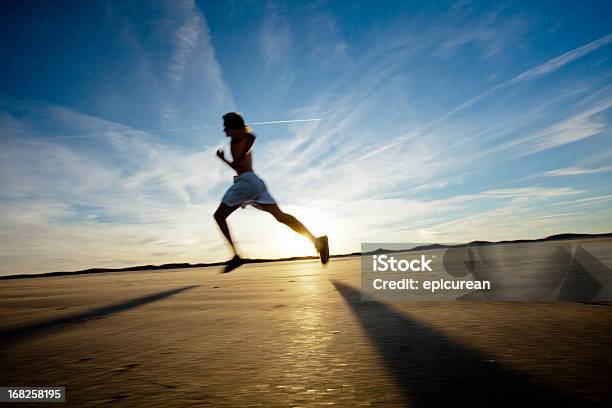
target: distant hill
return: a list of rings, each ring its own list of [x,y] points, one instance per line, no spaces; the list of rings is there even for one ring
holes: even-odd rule
[[[607,237],[612,238],[612,233],[596,234],[587,234],[563,233],[539,239],[527,240],[499,241],[495,242],[483,241],[474,241],[467,243],[454,245],[438,244],[428,244],[406,249],[393,250],[381,248],[366,253],[356,252],[345,254],[338,254],[329,256],[332,258],[339,258],[366,255],[420,251],[461,247],[474,246],[483,246],[516,243],[527,243],[576,239],[601,238]],[[196,264],[186,263],[172,263],[160,265],[146,265],[121,268],[93,268],[76,271],[68,271],[0,276],[0,280],[44,277],[76,275],[92,274],[114,272],[123,272],[153,270],[180,269],[219,266],[225,265],[228,262],[216,262],[214,263],[200,263]],[[280,262],[319,259],[315,256],[304,256],[275,259],[245,259],[246,263]]]
[[[451,245],[443,244],[430,244],[418,246],[412,248],[406,249],[393,250],[381,248],[365,253],[363,255],[374,255],[388,253],[394,253],[420,251],[451,248],[455,248],[475,246],[484,246],[506,244],[533,243],[538,242],[556,241],[577,239],[600,238],[612,237],[612,233],[594,234],[563,233],[544,238],[528,240],[509,240],[490,242],[492,241],[472,241],[467,243]],[[363,254],[361,253],[357,253],[359,255]]]

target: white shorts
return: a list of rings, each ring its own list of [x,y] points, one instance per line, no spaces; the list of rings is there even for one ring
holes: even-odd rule
[[[244,208],[248,205],[267,204],[277,204],[268,191],[264,182],[253,172],[247,172],[234,177],[234,184],[227,190],[222,199],[222,203],[223,203],[231,207],[240,206]]]

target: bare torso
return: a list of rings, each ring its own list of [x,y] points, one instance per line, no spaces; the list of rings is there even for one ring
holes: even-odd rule
[[[249,137],[231,137],[231,151],[234,161],[239,160],[246,152],[246,156],[235,165],[235,169],[239,175],[246,172],[253,172],[252,163],[252,152],[247,150],[251,149],[252,144],[249,143]]]

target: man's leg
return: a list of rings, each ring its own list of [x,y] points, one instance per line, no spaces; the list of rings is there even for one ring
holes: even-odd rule
[[[256,208],[257,208],[270,213],[280,222],[288,226],[297,232],[308,238],[314,245],[318,253],[323,264],[327,263],[329,259],[329,249],[327,236],[322,236],[317,238],[298,220],[293,216],[284,212],[275,204],[258,204]]]
[[[316,239],[312,233],[298,220],[293,216],[289,214],[285,213],[279,208],[277,204],[258,204],[257,208],[267,212],[271,214],[280,222],[288,226],[297,232],[303,235],[309,239],[314,244],[316,244]]]
[[[240,207],[238,206],[228,206],[227,204],[221,203],[217,209],[214,214],[214,218],[222,232],[225,237],[231,246],[233,251],[236,256],[237,254],[236,249],[230,234],[229,228],[226,221],[227,217]]]

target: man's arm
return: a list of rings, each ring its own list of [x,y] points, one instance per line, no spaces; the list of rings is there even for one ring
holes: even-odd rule
[[[216,153],[219,158],[228,165],[234,169],[235,169],[233,163],[229,162],[224,156],[224,152],[222,148],[219,148]]]
[[[224,152],[223,149],[218,149],[217,154],[218,157],[227,164],[234,169],[235,169],[238,164],[243,161],[251,150],[254,143],[256,136],[250,133],[242,132],[238,135],[231,135],[237,138],[246,137],[247,139],[245,147],[238,157],[235,158],[233,162],[228,161],[224,156]]]

